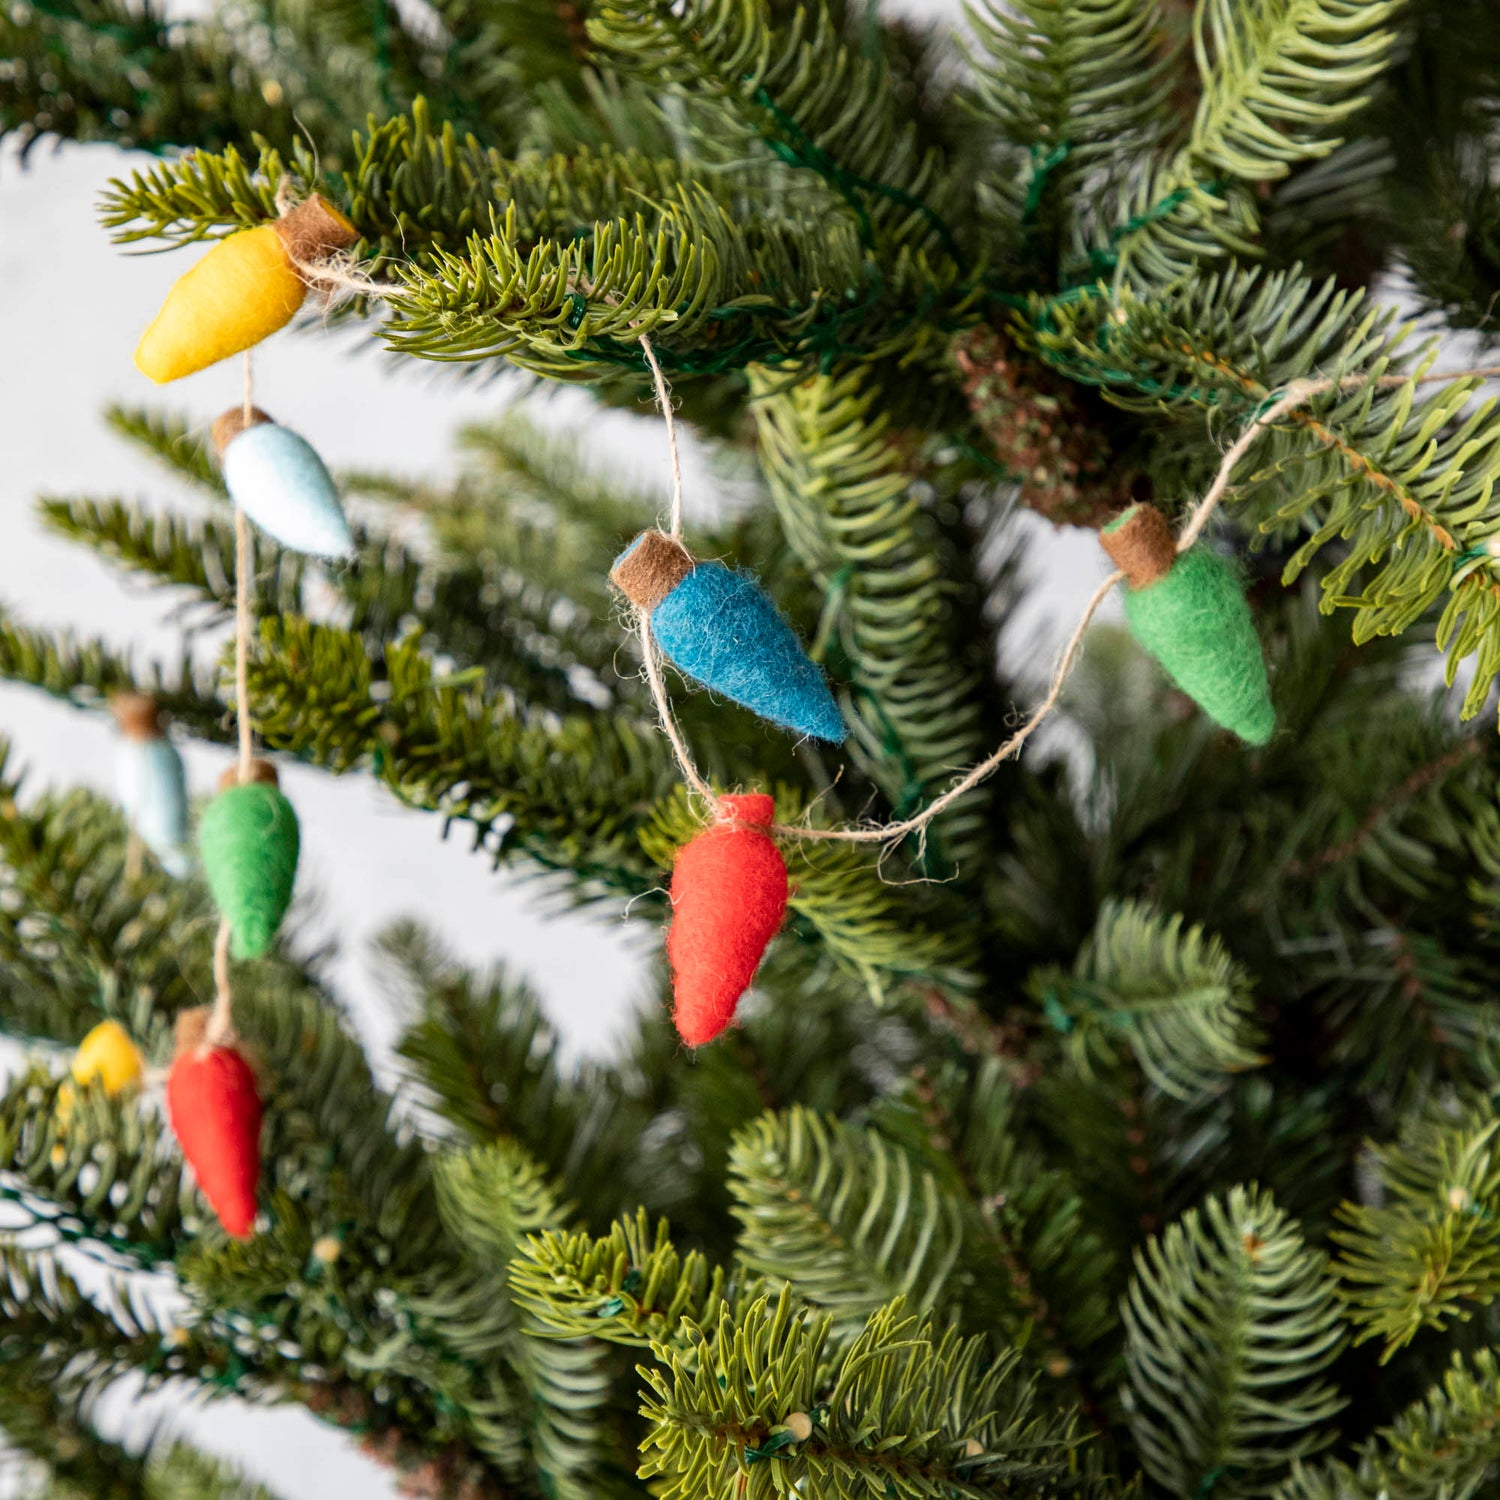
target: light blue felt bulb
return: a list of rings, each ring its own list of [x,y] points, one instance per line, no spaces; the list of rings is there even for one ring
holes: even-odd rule
[[[163,736],[148,739],[125,738],[120,741],[116,765],[118,798],[131,826],[168,873],[178,878],[186,877],[189,869],[190,817],[184,764],[174,745]]]
[[[849,733],[820,668],[808,658],[795,634],[755,579],[714,562],[694,562],[678,543],[658,532],[647,532],[617,559],[611,575],[626,594],[650,611],[651,631],[666,656],[684,673],[774,723],[804,735],[842,744]]]
[[[297,552],[328,559],[347,558],[355,548],[334,482],[316,451],[295,432],[266,420],[238,432],[223,448],[221,469],[232,500],[261,529],[281,545]]]

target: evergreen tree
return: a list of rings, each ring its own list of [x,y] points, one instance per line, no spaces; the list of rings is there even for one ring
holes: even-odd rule
[[[1237,446],[1212,544],[1241,568],[1269,663],[1278,731],[1258,749],[1215,727],[1119,630],[1094,629],[1057,710],[1070,751],[1013,762],[891,847],[782,838],[792,910],[734,1030],[690,1054],[656,1008],[617,1061],[569,1071],[523,978],[464,968],[410,924],[385,935],[380,958],[409,1013],[398,1054],[416,1110],[380,1089],[313,955],[292,941],[235,970],[234,1019],[265,1084],[259,1231],[235,1241],[215,1224],[157,1110],[70,1080],[44,1049],[0,1097],[0,1194],[26,1228],[0,1241],[0,1432],[39,1494],[167,1497],[259,1494],[183,1445],[125,1451],[94,1428],[97,1395],[118,1376],[304,1405],[396,1467],[412,1493],[448,1497],[1321,1500],[1459,1500],[1500,1487],[1500,1000],[1500,747],[1479,716],[1500,673],[1500,416],[1475,375],[1430,378],[1454,332],[1486,347],[1500,287],[1500,8],[1482,0],[1019,0],[976,8],[953,39],[853,0],[248,0],[184,21],[135,0],[2,0],[0,132],[18,142],[109,141],[156,155],[107,192],[103,220],[122,242],[188,246],[262,223],[317,190],[354,224],[344,315],[396,354],[586,383],[601,402],[639,409],[658,358],[697,437],[740,468],[756,502],[691,530],[692,550],[753,569],[826,669],[851,734],[844,749],[810,746],[673,679],[685,747],[716,787],[774,790],[782,823],[908,819],[1005,738],[1043,688],[997,641],[1017,605],[1017,508],[1095,528],[1140,499],[1181,523]],[[435,546],[416,554],[376,525],[329,577],[342,607],[308,618],[304,559],[257,539],[246,709],[265,746],[466,826],[476,849],[569,897],[660,926],[672,853],[700,828],[606,577],[612,557],[659,509],[515,414],[466,433],[452,483],[348,474],[346,490],[425,512]],[[120,812],[83,791],[23,793],[14,763],[0,769],[0,1027],[66,1049],[110,1017],[161,1067],[177,1016],[214,988],[214,908],[203,883],[133,859]],[[178,732],[226,742],[237,702],[233,671],[158,664],[0,615],[0,674],[97,712],[117,689],[152,692]],[[230,507],[194,521],[77,496],[42,503],[50,526],[226,619],[235,604]],[[213,454],[180,416],[159,408],[110,412],[117,433],[214,498],[225,495]],[[130,1296],[140,1271],[172,1274],[186,1299],[165,1327]],[[121,1290],[86,1296],[67,1275],[65,1246],[105,1261]],[[1399,279],[1421,316],[1402,324],[1375,279]],[[1427,687],[1433,637],[1462,696]]]

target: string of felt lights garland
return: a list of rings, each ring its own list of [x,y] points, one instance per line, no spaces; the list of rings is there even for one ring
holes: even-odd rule
[[[1128,627],[1173,681],[1216,722],[1254,746],[1268,742],[1275,725],[1263,653],[1233,567],[1199,539],[1228,493],[1236,466],[1264,432],[1323,393],[1372,385],[1377,389],[1500,376],[1500,365],[1425,374],[1295,380],[1266,401],[1226,449],[1213,480],[1175,535],[1159,509],[1136,503],[1100,531],[1100,543],[1117,567],[1093,591],[1058,659],[1044,696],[1018,730],[913,816],[887,823],[829,827],[777,823],[769,795],[718,795],[698,770],[675,720],[660,664],[658,645],[689,674],[777,722],[813,735],[820,732],[782,712],[768,709],[736,689],[749,667],[740,662],[734,676],[697,665],[727,649],[744,650],[745,636],[733,624],[724,640],[684,639],[682,622],[674,615],[664,642],[659,604],[694,575],[719,564],[694,564],[680,543],[681,478],[670,392],[647,339],[641,338],[667,430],[673,470],[672,533],[646,532],[618,559],[611,577],[636,607],[645,679],[683,778],[714,820],[678,854],[671,886],[673,918],[666,945],[674,976],[674,1019],[685,1042],[696,1047],[725,1030],[784,916],[789,892],[786,869],[774,838],[894,845],[913,835],[921,840],[932,822],[1016,755],[1056,708],[1099,606],[1123,582]],[[811,672],[826,694],[821,675],[797,645],[801,678],[773,661],[766,664],[785,673],[780,688],[812,703],[818,695],[805,676]],[[700,637],[710,629],[707,613],[696,625]]]
[[[823,675],[757,581],[718,562],[695,559],[683,543],[683,479],[671,391],[649,336],[637,335],[666,427],[672,478],[668,529],[644,531],[614,562],[610,577],[630,601],[641,640],[643,671],[665,736],[689,788],[711,818],[677,853],[671,880],[672,921],[665,942],[674,980],[674,1022],[688,1046],[708,1043],[725,1030],[786,914],[788,870],[776,840],[830,840],[887,845],[915,836],[1019,751],[1055,709],[1099,605],[1122,582],[1130,628],[1169,674],[1213,719],[1254,745],[1266,742],[1274,727],[1263,655],[1242,593],[1231,567],[1199,541],[1229,487],[1235,467],[1263,432],[1322,393],[1370,384],[1385,389],[1409,384],[1410,376],[1295,381],[1266,402],[1225,451],[1217,475],[1176,536],[1153,506],[1133,505],[1099,536],[1116,569],[1095,590],[1063,650],[1044,696],[1017,732],[910,818],[827,828],[775,822],[773,797],[763,793],[719,794],[698,771],[673,713],[661,661],[794,733],[842,744],[849,733]],[[269,762],[255,757],[249,702],[251,521],[287,548],[330,560],[349,556],[354,547],[334,483],[313,448],[254,406],[250,349],[292,319],[311,289],[379,298],[390,294],[347,260],[358,232],[317,193],[295,204],[283,183],[276,221],[224,237],[175,284],[136,352],[137,367],[160,384],[244,352],[244,400],[214,422],[212,437],[236,516],[235,682],[238,754],[200,820],[198,843],[204,873],[221,918],[214,946],[214,1003],[180,1015],[166,1092],[169,1117],[202,1191],[231,1236],[251,1234],[256,1212],[261,1104],[254,1071],[234,1031],[231,964],[265,954],[291,901],[300,845],[297,820]],[[189,819],[185,773],[150,698],[124,694],[112,704],[122,735],[118,784],[132,833],[174,877],[188,873]],[[119,1023],[106,1020],[85,1037],[72,1060],[72,1080],[119,1095],[147,1081],[139,1051]],[[1500,375],[1500,366],[1416,376],[1414,383]]]
[[[199,1186],[226,1232],[238,1238],[251,1234],[257,1210],[262,1104],[254,1070],[234,1028],[231,962],[257,959],[268,951],[291,901],[300,849],[300,826],[271,763],[255,755],[248,689],[248,655],[254,620],[251,601],[252,522],[285,548],[332,561],[351,556],[354,545],[333,480],[312,446],[254,405],[252,347],[291,319],[312,286],[305,267],[348,248],[359,237],[347,220],[317,195],[284,209],[277,221],[225,237],[176,283],[137,349],[136,364],[160,384],[244,352],[243,401],[213,421],[211,439],[235,513],[235,703],[237,755],[200,818],[197,843],[204,876],[220,915],[213,955],[214,1002],[180,1013],[165,1093],[168,1116]],[[178,878],[188,873],[189,808],[183,763],[162,729],[154,701],[141,695],[122,695],[112,706],[123,735],[118,782],[134,845],[142,843]],[[72,1079],[118,1095],[148,1082],[136,1045],[118,1022],[105,1021],[84,1039],[73,1058]]]

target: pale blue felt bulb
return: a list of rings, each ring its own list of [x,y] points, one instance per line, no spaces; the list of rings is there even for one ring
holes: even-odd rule
[[[283,546],[297,552],[328,559],[349,557],[355,546],[333,481],[317,452],[299,435],[274,423],[264,421],[239,433],[225,447],[222,459],[223,476],[231,497],[256,525]]]
[[[801,734],[841,744],[849,733],[820,668],[808,658],[794,632],[755,580],[715,562],[699,562],[660,601],[650,615],[653,634],[666,655],[683,672],[770,721]]]
[[[189,871],[190,817],[185,771],[180,755],[169,740],[159,737],[148,739],[122,739],[117,754],[117,786],[119,801],[136,833],[170,875],[182,879]]]

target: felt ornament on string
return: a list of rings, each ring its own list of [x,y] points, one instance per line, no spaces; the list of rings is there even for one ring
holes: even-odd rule
[[[124,1028],[116,1020],[108,1019],[93,1027],[78,1046],[70,1066],[71,1079],[81,1086],[96,1081],[109,1097],[117,1097],[139,1086],[144,1079],[144,1067],[140,1052]]]
[[[254,1073],[241,1053],[226,1040],[210,1040],[210,1011],[206,1007],[183,1012],[176,1024],[176,1054],[168,1076],[166,1095],[170,1122],[200,1188],[227,1233],[237,1238],[249,1237],[256,1216],[262,1107]]]
[[[93,1027],[80,1043],[70,1064],[69,1077],[60,1084],[56,1098],[56,1114],[61,1123],[70,1120],[76,1097],[76,1088],[95,1084],[102,1088],[107,1097],[118,1098],[139,1088],[145,1077],[143,1058],[129,1035],[117,1021],[108,1019]]]
[[[180,754],[164,733],[156,700],[145,694],[121,693],[111,697],[110,707],[121,734],[116,759],[117,795],[133,832],[173,877],[183,878],[189,871],[190,813],[185,772]]]
[[[1133,636],[1155,657],[1176,685],[1197,703],[1212,720],[1254,746],[1266,743],[1276,726],[1263,654],[1243,592],[1231,566],[1200,542],[1180,553],[1164,516],[1151,505],[1135,504],[1099,533],[1102,546],[1126,578],[1125,613]]]
[[[672,918],[665,944],[674,977],[674,1020],[681,1038],[692,1047],[714,1040],[732,1021],[740,997],[750,985],[768,945],[782,924],[790,895],[785,861],[768,832],[774,817],[774,800],[766,794],[726,795],[718,803],[720,820],[693,837],[677,854],[670,883]]]
[[[76,1098],[76,1088],[97,1084],[109,1098],[117,1098],[138,1088],[144,1080],[145,1072],[142,1056],[129,1035],[117,1021],[108,1019],[93,1027],[80,1043],[70,1064],[69,1077],[60,1084],[56,1097],[55,1108],[59,1122],[66,1123],[71,1117]]]
[[[313,194],[271,223],[234,232],[223,239],[175,283],[159,313],[141,339],[134,358],[138,369],[158,384],[175,380],[254,346],[289,322],[303,303],[309,284],[303,269],[355,244],[360,235],[349,220],[320,195]]]
[[[316,451],[301,436],[276,423],[259,408],[238,406],[223,413],[212,423],[211,436],[231,499],[261,530],[292,551],[326,559],[348,558],[355,548],[334,481]]]
[[[617,558],[609,576],[619,589],[649,618],[651,632],[662,652],[685,674],[774,723],[804,735],[841,744],[849,733],[819,667],[808,658],[793,631],[754,579],[714,562],[696,561],[680,541],[658,530],[647,530]]]
[[[199,847],[206,879],[218,909],[231,931],[231,952],[235,959],[258,958],[268,950],[291,900],[299,852],[299,829],[294,809],[278,787],[275,767],[259,758],[250,763],[252,779],[240,782],[238,768],[230,768],[220,780],[218,793],[203,812],[199,828]]]

